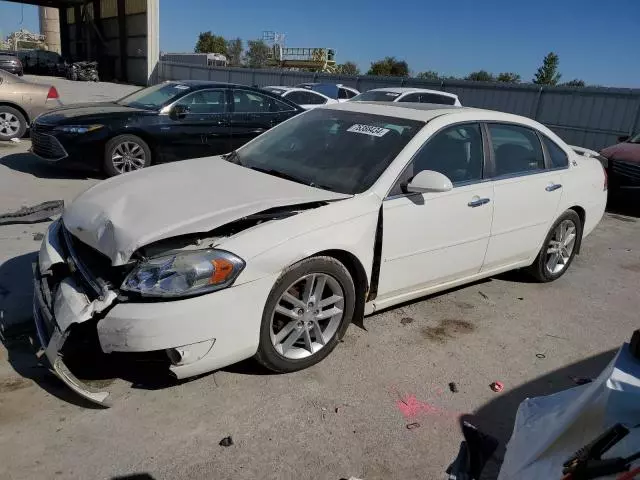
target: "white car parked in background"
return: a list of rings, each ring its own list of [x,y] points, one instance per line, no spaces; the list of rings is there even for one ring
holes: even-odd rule
[[[350,100],[353,101],[384,102],[400,102],[423,103],[439,104],[457,106],[461,106],[461,103],[457,95],[451,93],[428,89],[399,87],[397,88],[384,88],[374,89],[361,93]]]
[[[323,105],[338,103],[338,101],[327,96],[319,92],[302,88],[282,86],[267,86],[262,89],[278,95],[279,95],[299,105],[303,108],[308,110]]]
[[[331,84],[316,82],[310,82],[308,83],[303,83],[296,85],[296,87],[314,90],[321,89],[325,87],[330,85],[337,90],[336,98],[338,102],[343,102],[347,101],[356,96],[360,93],[357,89],[340,84]]]
[[[603,217],[607,195],[604,171],[598,160],[577,154],[549,129],[525,117],[476,109],[400,103],[396,105],[348,102],[315,109],[282,123],[229,154],[155,166],[105,180],[78,196],[48,230],[40,250],[36,274],[34,310],[39,337],[56,374],[78,393],[103,404],[109,392],[92,391],[70,373],[59,353],[64,343],[92,328],[103,352],[165,352],[171,373],[179,378],[197,375],[252,357],[274,372],[289,372],[309,367],[329,355],[352,321],[374,311],[523,266],[540,282],[554,281],[566,272],[583,241]]]

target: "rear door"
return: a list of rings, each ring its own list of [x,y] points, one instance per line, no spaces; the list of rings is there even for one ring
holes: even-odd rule
[[[230,117],[231,150],[236,149],[243,145],[253,138],[263,133],[272,127],[296,114],[300,111],[287,103],[279,100],[274,96],[252,90],[238,88],[231,90]]]
[[[489,270],[525,261],[535,256],[557,215],[562,193],[562,175],[563,169],[549,168],[537,130],[516,124],[498,123],[487,123],[487,130],[489,135],[494,191],[494,211],[491,235],[483,270]]]
[[[168,160],[176,160],[223,154],[231,151],[231,142],[227,90],[223,88],[212,88],[214,89],[199,90],[188,94],[173,105],[186,108],[186,112],[178,118],[172,115],[162,115],[162,121],[158,138],[163,148],[162,155]]]

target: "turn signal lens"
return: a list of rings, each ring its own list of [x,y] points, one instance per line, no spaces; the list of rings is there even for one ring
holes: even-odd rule
[[[223,258],[219,258],[211,261],[214,268],[213,274],[210,278],[209,283],[211,285],[217,285],[225,282],[234,271],[234,265],[229,261]]]

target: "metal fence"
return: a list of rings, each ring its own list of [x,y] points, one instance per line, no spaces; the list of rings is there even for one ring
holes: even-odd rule
[[[323,82],[340,83],[362,91],[384,87],[419,87],[455,93],[463,105],[500,111],[522,115],[537,120],[553,130],[568,143],[597,150],[617,142],[617,137],[640,131],[640,89],[603,88],[589,87],[552,87],[527,84],[501,84],[456,80],[428,81],[412,78],[336,75],[319,73],[240,68],[211,68],[165,61],[159,61],[158,80],[206,80],[259,86],[276,85],[292,86],[304,82]]]

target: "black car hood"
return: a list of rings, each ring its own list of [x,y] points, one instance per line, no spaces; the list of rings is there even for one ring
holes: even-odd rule
[[[114,102],[95,102],[93,103],[87,103],[75,104],[63,107],[42,115],[38,119],[38,123],[50,125],[76,124],[89,123],[105,119],[112,119],[116,117],[135,115],[153,115],[157,112],[121,105]]]

